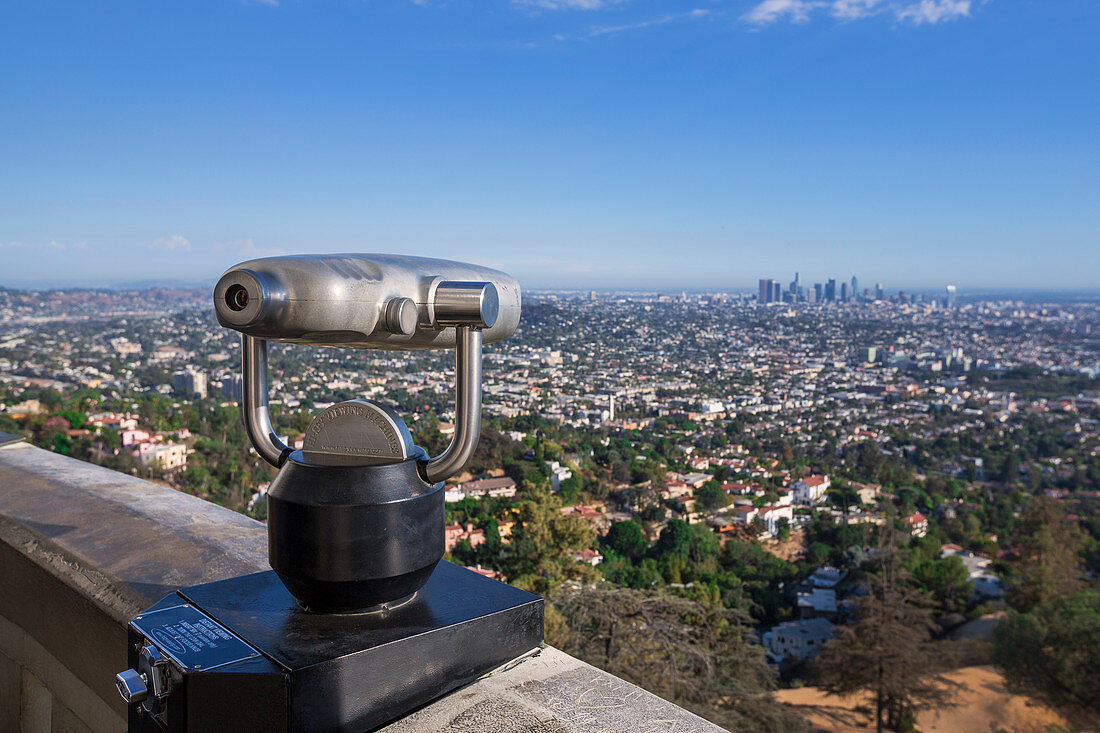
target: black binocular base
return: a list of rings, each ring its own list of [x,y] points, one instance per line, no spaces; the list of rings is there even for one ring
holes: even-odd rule
[[[356,614],[315,614],[304,611],[272,571],[182,589],[167,596],[134,619],[129,626],[129,663],[148,687],[147,695],[129,705],[129,733],[196,731],[232,731],[313,732],[373,730],[527,652],[543,641],[543,599],[444,561],[411,600],[388,610]]]

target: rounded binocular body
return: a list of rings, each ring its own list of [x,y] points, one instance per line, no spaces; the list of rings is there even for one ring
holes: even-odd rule
[[[259,339],[338,347],[372,349],[415,349],[454,348],[456,341],[455,325],[467,324],[480,328],[484,343],[502,340],[517,330],[520,314],[520,287],[511,276],[490,268],[438,259],[378,254],[336,254],[269,257],[243,262],[224,273],[214,289],[214,303],[219,324]]]

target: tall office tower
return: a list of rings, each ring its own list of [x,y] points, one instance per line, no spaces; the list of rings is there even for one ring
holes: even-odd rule
[[[864,288],[861,297],[862,301],[868,302],[872,300],[871,294],[871,290],[868,288]]]
[[[828,302],[834,302],[836,298],[836,279],[830,278],[827,282],[825,288],[825,300]]]
[[[853,275],[851,279],[850,289],[849,291],[852,301],[859,301],[858,281],[857,277]]]
[[[841,294],[840,298],[841,302],[847,303],[849,299],[848,283],[841,283]]]
[[[615,418],[615,398],[614,394],[608,394],[609,402],[609,420],[614,422]]]
[[[771,281],[766,279],[759,279],[758,303],[767,303],[770,298],[771,290]]]
[[[175,393],[188,398],[194,397],[203,398],[207,397],[207,382],[205,373],[189,370],[177,372],[173,375],[173,386]]]
[[[946,288],[946,299],[945,304],[947,308],[954,308],[956,305],[956,286],[952,285],[948,285]]]
[[[814,283],[814,303],[821,303],[823,299],[823,287],[821,283]]]
[[[875,300],[884,300],[884,289],[882,283],[877,283],[875,287]]]
[[[238,402],[243,401],[243,382],[241,374],[235,373],[222,380],[222,393],[227,399]]]
[[[782,302],[781,284],[777,281],[772,281],[772,302]]]
[[[795,277],[790,286],[790,292],[797,296],[801,288],[800,273],[796,272]]]

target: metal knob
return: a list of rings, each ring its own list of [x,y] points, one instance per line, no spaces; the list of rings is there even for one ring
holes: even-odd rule
[[[443,281],[436,287],[433,300],[435,323],[437,327],[460,326],[468,326],[479,329],[492,328],[499,316],[499,296],[495,285],[490,282],[469,282]]]
[[[116,675],[116,687],[118,691],[127,704],[132,704],[144,701],[148,696],[149,692],[146,677],[131,669],[128,669]]]
[[[387,302],[385,308],[385,327],[391,333],[401,335],[412,335],[416,329],[418,315],[416,306],[412,299],[405,297],[394,297]]]

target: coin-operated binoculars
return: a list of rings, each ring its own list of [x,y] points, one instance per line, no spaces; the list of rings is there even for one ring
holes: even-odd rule
[[[130,731],[199,730],[214,724],[236,730],[328,731],[372,729],[540,644],[542,635],[542,599],[444,562],[444,480],[460,471],[475,450],[480,430],[482,344],[508,338],[519,324],[520,290],[513,277],[489,268],[441,260],[388,255],[350,255],[269,257],[245,262],[224,273],[213,291],[218,323],[242,333],[243,411],[247,434],[260,457],[280,469],[268,492],[268,548],[272,573],[261,573],[179,590],[135,618],[130,625],[130,668],[115,681],[130,707]],[[273,341],[342,348],[411,350],[454,349],[456,356],[456,428],[447,449],[433,457],[416,445],[400,414],[383,403],[361,399],[334,404],[313,417],[301,450],[291,450],[276,434],[268,412],[267,343]]]
[[[214,289],[214,304],[219,323],[242,333],[244,417],[248,435],[259,455],[280,470],[268,493],[269,558],[273,569],[304,608],[319,612],[348,612],[402,601],[423,585],[444,553],[444,505],[441,481],[460,471],[475,449],[480,431],[482,343],[500,340],[514,333],[520,316],[520,288],[510,276],[487,268],[437,260],[391,256],[278,257],[245,262],[224,274]],[[415,445],[403,419],[391,408],[368,399],[335,404],[316,416],[306,433],[303,450],[295,453],[276,437],[268,415],[267,348],[268,340],[360,349],[455,349],[457,403],[454,436],[446,451],[432,458]]]

